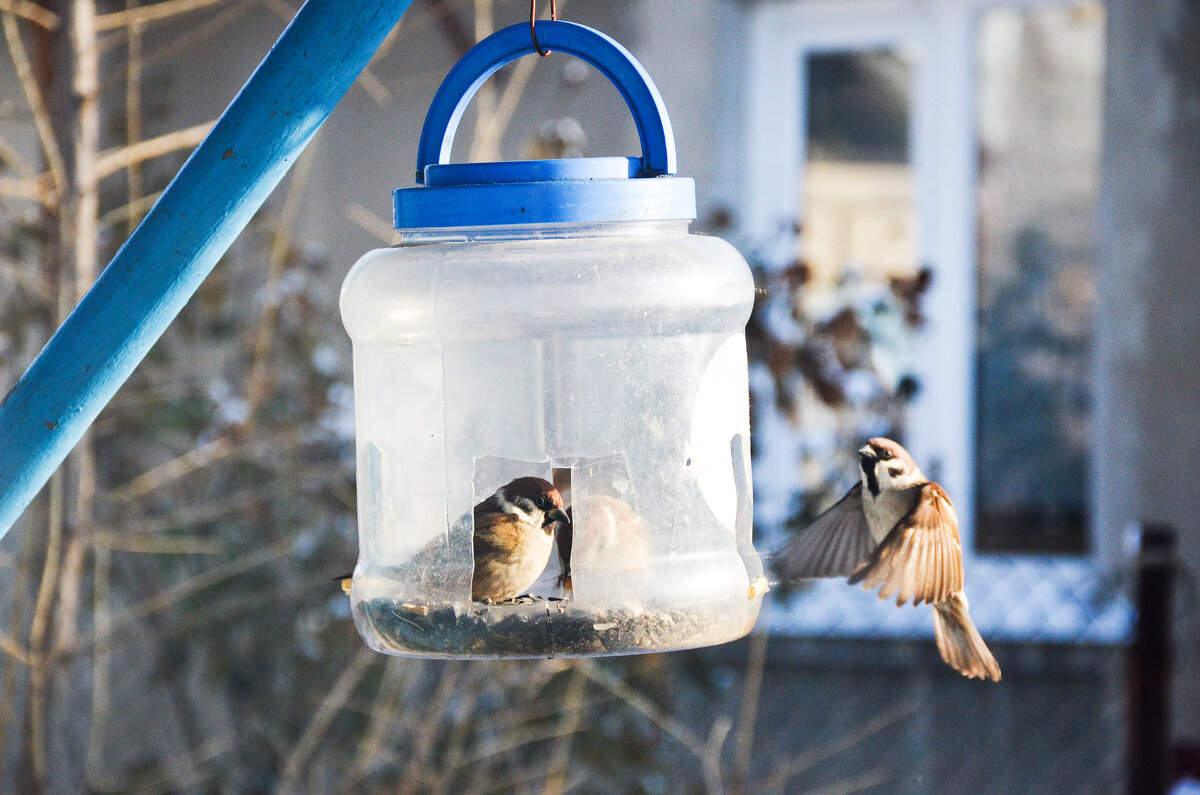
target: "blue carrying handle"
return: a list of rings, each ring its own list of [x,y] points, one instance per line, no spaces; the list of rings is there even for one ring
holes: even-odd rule
[[[664,102],[648,73],[628,51],[613,39],[589,27],[564,21],[540,21],[536,23],[537,38],[542,48],[572,54],[592,65],[611,81],[626,101],[636,124],[642,148],[642,166],[637,176],[660,176],[676,174],[676,156],[673,132]],[[417,182],[424,184],[426,166],[449,162],[455,132],[468,104],[482,84],[501,67],[522,56],[537,53],[528,25],[522,23],[500,30],[477,44],[454,66],[437,91],[426,118],[418,147]]]

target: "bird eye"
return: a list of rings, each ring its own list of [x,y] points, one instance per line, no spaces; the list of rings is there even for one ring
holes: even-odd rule
[[[535,499],[535,505],[540,509],[544,509],[548,506],[549,502],[548,498],[545,496],[541,496]]]
[[[893,458],[893,454],[889,450],[883,449],[877,449],[876,451],[879,459],[885,461],[889,460]]]

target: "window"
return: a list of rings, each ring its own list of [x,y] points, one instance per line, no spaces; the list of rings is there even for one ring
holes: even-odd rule
[[[913,353],[920,390],[901,422],[902,439],[930,477],[943,483],[957,504],[968,572],[967,590],[978,624],[992,633],[1030,639],[1120,640],[1128,631],[1131,612],[1109,577],[1118,543],[1093,537],[1094,518],[1088,488],[1091,444],[1090,346],[1093,323],[1092,259],[1103,80],[1104,18],[1101,6],[1086,0],[934,3],[887,0],[796,0],[758,6],[751,14],[745,235],[750,239],[778,239],[780,229],[795,227],[799,233],[774,253],[781,263],[799,249],[817,278],[834,279],[849,266],[868,273],[929,266],[934,280],[925,300],[926,323]],[[822,582],[800,598],[825,600],[819,610],[808,604],[770,622],[820,632],[925,634],[927,619],[916,611],[863,611],[865,595],[838,582]],[[779,465],[789,456],[771,448],[773,427],[761,432],[756,471],[756,515],[767,524],[781,516]]]
[[[977,29],[978,247],[975,492],[976,496],[976,550],[991,552],[1085,553],[1089,550],[1088,463],[1092,437],[1090,351],[1095,312],[1093,267],[1103,78],[1104,15],[1097,6],[1085,4],[1060,8],[992,8],[981,13]]]

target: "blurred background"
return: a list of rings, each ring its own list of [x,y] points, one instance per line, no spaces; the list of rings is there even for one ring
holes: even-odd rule
[[[1160,786],[1200,775],[1200,627],[1195,582],[1200,572],[1200,491],[1193,481],[1200,428],[1200,8],[1194,0],[559,0],[559,16],[609,33],[643,62],[661,90],[675,126],[681,174],[696,178],[700,215],[692,230],[724,236],[744,252],[763,290],[749,328],[757,547],[771,552],[856,481],[854,450],[874,434],[899,438],[959,508],[971,611],[1005,672],[999,685],[964,680],[937,659],[927,608],[898,610],[839,580],[774,590],[751,638],[709,650],[623,659],[469,663],[386,659],[361,645],[335,576],[352,569],[357,553],[350,346],[336,312],[340,280],[362,252],[391,242],[390,190],[409,185],[423,114],[445,72],[480,37],[528,18],[528,5],[514,0],[417,0],[278,189],[0,547],[0,791],[809,792],[1108,792],[1128,787],[1148,752]],[[6,392],[149,207],[294,14],[297,0],[0,0],[0,389]],[[510,64],[479,91],[455,141],[458,161],[636,154],[637,135],[619,94],[588,65],[560,54]],[[1143,613],[1165,620],[1165,652],[1138,642],[1138,573],[1168,585]],[[1146,523],[1173,529],[1176,544],[1148,557],[1138,543]],[[1164,687],[1167,706],[1150,717],[1166,734],[1145,747],[1145,708]]]

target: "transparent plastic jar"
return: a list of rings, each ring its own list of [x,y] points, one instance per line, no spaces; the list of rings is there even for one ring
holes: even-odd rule
[[[752,546],[747,371],[744,330],[753,301],[752,277],[742,257],[724,241],[687,233],[695,196],[690,179],[640,174],[673,173],[673,141],[667,162],[657,165],[644,135],[645,157],[450,166],[422,155],[425,186],[396,192],[401,245],[367,253],[347,275],[341,298],[342,317],[354,345],[360,554],[350,590],[356,624],[370,647],[391,654],[445,657],[531,657],[618,654],[686,648],[734,640],[750,631],[759,612],[761,564]],[[572,514],[569,585],[561,582],[564,568],[554,553],[527,596],[495,604],[472,600],[474,508],[516,478],[530,475],[556,484]],[[604,63],[614,42],[579,25],[538,23],[542,45]],[[421,148],[446,154],[453,127],[434,113],[441,105],[465,105],[474,89],[455,88],[451,74],[430,111]],[[531,50],[507,30],[510,39],[460,63],[460,83],[482,82],[478,74]],[[648,110],[630,100],[640,130]],[[659,99],[660,135],[671,136]],[[642,189],[650,199],[632,206]]]

